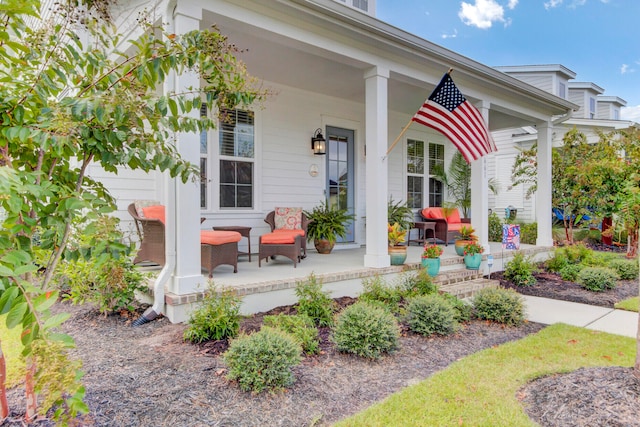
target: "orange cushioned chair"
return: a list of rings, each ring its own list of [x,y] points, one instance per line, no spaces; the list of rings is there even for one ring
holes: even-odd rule
[[[306,234],[309,221],[301,208],[275,208],[275,210],[267,214],[264,220],[270,226],[271,232],[260,236],[259,245],[259,268],[263,258],[272,258],[277,255],[281,255],[291,259],[294,263],[294,268],[297,267],[297,262],[306,257]]]
[[[161,265],[165,265],[165,210],[164,206],[152,201],[138,201],[129,205],[128,210],[134,220],[140,240],[140,247],[134,260],[134,264],[144,261],[149,261]],[[201,230],[201,264],[211,278],[213,269],[220,265],[226,264],[234,267],[234,273],[237,273],[238,242],[242,239],[240,233],[232,231]]]
[[[470,219],[466,218],[461,219],[457,208],[455,208],[449,212],[441,207],[430,207],[422,209],[421,216],[428,222],[435,222],[435,237],[443,241],[447,246],[449,241],[457,236],[461,227],[466,224],[470,224]],[[449,214],[445,217],[445,212]]]

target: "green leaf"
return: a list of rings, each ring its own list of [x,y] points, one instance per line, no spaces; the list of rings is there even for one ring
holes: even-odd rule
[[[46,320],[44,325],[44,329],[49,329],[58,326],[64,322],[70,317],[70,313],[59,313],[51,317]]]
[[[15,299],[18,295],[20,289],[16,286],[11,286],[0,295],[0,315],[8,312],[11,308]]]
[[[73,339],[73,338],[66,334],[56,333],[52,333],[47,335],[50,340],[63,343],[66,347],[71,348],[75,347],[75,343]]]
[[[55,290],[57,291],[46,292],[38,296],[34,301],[34,307],[38,312],[42,312],[46,310],[55,304],[59,296],[59,291]]]
[[[23,302],[17,304],[8,312],[6,320],[7,328],[11,329],[16,326],[22,322],[24,317],[27,312],[28,307],[27,303],[23,301]]]

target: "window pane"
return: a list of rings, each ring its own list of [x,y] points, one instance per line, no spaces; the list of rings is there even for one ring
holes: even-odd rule
[[[244,162],[220,160],[220,207],[227,207],[248,208],[253,207],[253,163],[249,162]]]
[[[407,199],[409,207],[414,209],[423,208],[423,184],[424,180],[423,177],[412,176],[408,176],[408,190]]]
[[[207,189],[207,167],[206,169],[207,162],[207,158],[200,158],[200,190],[201,208],[207,208],[206,202],[207,198],[206,199]]]
[[[219,150],[221,155],[237,157],[254,158],[254,117],[252,112],[237,110],[223,110],[220,115],[219,134],[220,145]]]
[[[429,206],[436,207],[442,206],[443,196],[443,186],[441,182],[430,177],[429,182]]]

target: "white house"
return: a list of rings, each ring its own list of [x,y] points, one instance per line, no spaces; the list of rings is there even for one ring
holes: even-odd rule
[[[551,219],[539,214],[550,212],[551,149],[557,118],[565,118],[578,107],[570,100],[475,61],[378,20],[373,0],[172,0],[158,2],[123,2],[115,15],[126,38],[135,37],[139,29],[134,20],[142,10],[177,33],[216,26],[231,42],[246,50],[239,55],[251,74],[259,78],[274,94],[254,111],[234,111],[235,124],[204,135],[180,135],[179,148],[183,157],[201,166],[203,182],[182,184],[157,174],[144,175],[125,170],[116,176],[92,168],[91,175],[102,180],[116,197],[122,220],[129,220],[125,207],[136,199],[156,199],[167,205],[167,220],[175,219],[175,233],[167,232],[167,245],[175,251],[175,264],[168,273],[167,291],[179,296],[193,293],[205,281],[200,269],[199,244],[200,216],[217,225],[251,225],[253,252],[257,251],[257,236],[267,231],[264,215],[278,206],[300,206],[308,210],[332,195],[341,194],[339,199],[357,218],[344,247],[367,246],[362,266],[376,268],[389,267],[386,227],[387,200],[413,200],[415,209],[446,200],[447,196],[430,178],[430,169],[435,163],[447,163],[456,149],[444,136],[418,124],[411,124],[398,145],[387,155],[387,149],[450,68],[455,82],[466,98],[480,110],[492,132],[522,128],[536,128],[539,147],[540,195],[535,205],[539,215],[538,245],[552,246]],[[488,171],[507,168],[491,159],[507,149],[502,145],[498,154],[486,156],[472,163],[472,225],[479,231],[481,242],[487,246]],[[200,84],[191,75],[175,76],[164,89],[169,91]],[[327,155],[314,155],[310,141],[318,128],[327,140]]]
[[[573,82],[577,74],[560,64],[546,64],[544,65],[509,66],[495,67],[499,70],[575,104],[577,108],[568,118],[555,124],[552,136],[554,146],[560,146],[567,131],[576,128],[586,136],[588,142],[594,143],[599,140],[598,132],[608,132],[626,129],[638,125],[633,122],[619,119],[621,108],[627,104],[624,100],[616,96],[604,96],[605,89],[591,82]],[[513,164],[520,149],[529,149],[538,139],[538,132],[535,126],[527,126],[518,128],[500,130],[492,133],[499,149],[497,154],[488,159],[488,174],[497,181],[500,191],[495,195],[490,195],[490,207],[501,215],[506,207],[513,206],[518,210],[517,218],[526,221],[541,221],[540,212],[545,218],[551,216],[551,211],[541,211],[537,209],[538,197],[525,198],[528,187],[523,185],[515,187],[511,186],[511,173]]]

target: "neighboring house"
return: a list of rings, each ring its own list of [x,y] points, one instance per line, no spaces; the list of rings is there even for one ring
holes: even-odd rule
[[[257,236],[267,231],[264,215],[278,206],[300,206],[308,210],[333,195],[358,218],[342,247],[366,246],[363,266],[377,268],[389,266],[386,226],[387,200],[410,200],[414,209],[441,204],[448,196],[429,173],[435,164],[447,164],[456,149],[444,136],[418,124],[412,124],[395,149],[387,155],[388,147],[409,121],[450,67],[458,88],[484,115],[491,131],[535,127],[538,131],[539,163],[550,163],[554,119],[569,113],[578,107],[566,98],[535,86],[375,19],[375,1],[341,0],[212,0],[205,2],[181,0],[168,2],[123,2],[115,15],[125,38],[135,37],[139,28],[134,21],[143,10],[177,34],[214,25],[244,52],[239,55],[249,69],[274,94],[250,111],[232,111],[234,121],[204,135],[180,135],[178,146],[183,157],[201,166],[202,183],[177,183],[158,173],[144,174],[125,171],[113,176],[93,167],[91,175],[102,180],[116,197],[121,218],[127,222],[126,205],[137,199],[156,199],[168,206],[168,217],[175,215],[176,239],[166,244],[176,249],[176,265],[168,291],[181,295],[193,293],[205,282],[200,270],[199,217],[208,218],[203,227],[214,225],[251,225],[257,252]],[[472,223],[486,246],[489,234],[486,229],[489,205],[487,166],[494,163],[491,154],[472,163]],[[551,218],[539,222],[538,245],[552,246]],[[318,128],[327,140],[327,155],[314,155],[310,141]],[[170,80],[166,92],[200,84],[192,76],[182,75]],[[552,208],[549,195],[538,199],[536,208],[547,213]],[[540,174],[539,188],[551,188],[550,166],[548,173]]]
[[[603,96],[605,90],[594,83],[569,81],[576,77],[576,73],[559,64],[547,65],[507,66],[495,67],[499,70],[557,96],[570,101],[579,107],[569,117],[555,124],[553,136],[553,146],[560,146],[567,131],[576,128],[586,136],[588,142],[595,143],[599,140],[598,132],[608,132],[626,129],[637,125],[636,123],[619,119],[621,108],[627,104],[624,100],[616,96]],[[488,159],[488,175],[498,182],[498,194],[490,196],[490,208],[503,217],[506,207],[512,206],[518,209],[517,219],[527,221],[534,221],[538,220],[537,197],[525,198],[528,187],[524,185],[511,186],[511,172],[516,157],[521,149],[529,149],[538,139],[538,131],[533,125],[519,128],[501,130],[492,133],[499,150],[496,155]],[[550,216],[550,211],[543,214]]]

